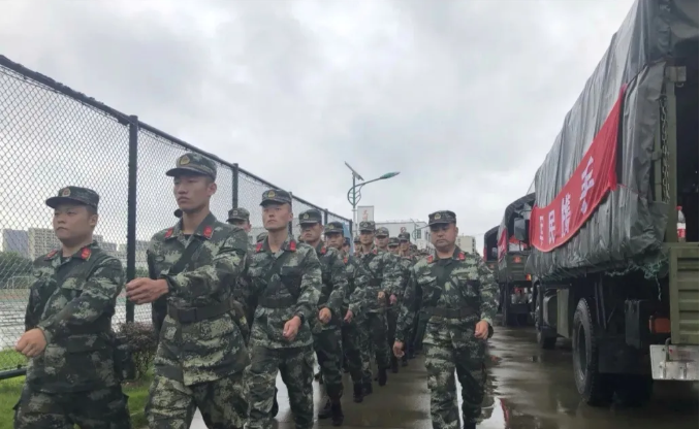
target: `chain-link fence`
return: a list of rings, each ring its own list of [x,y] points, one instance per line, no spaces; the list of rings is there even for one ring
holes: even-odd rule
[[[32,279],[32,261],[60,246],[52,229],[52,213],[44,201],[66,185],[90,187],[100,194],[100,220],[95,232],[97,240],[105,250],[123,260],[128,279],[147,275],[146,252],[150,238],[154,233],[175,223],[175,201],[171,198],[172,182],[163,173],[172,166],[176,158],[186,152],[201,153],[218,163],[217,192],[210,207],[217,218],[224,220],[230,207],[243,207],[251,211],[251,240],[262,230],[260,199],[266,189],[281,189],[242,169],[139,121],[137,117],[126,115],[8,59],[0,55],[0,226],[3,247],[0,256],[0,379],[22,373],[26,360],[12,349],[24,329],[24,315]],[[136,321],[150,322],[150,306],[134,306],[121,294],[113,322]],[[293,210],[297,213],[314,207],[322,210],[327,221],[339,220],[351,228],[351,221],[294,196]],[[296,237],[298,230],[296,222],[291,228]]]

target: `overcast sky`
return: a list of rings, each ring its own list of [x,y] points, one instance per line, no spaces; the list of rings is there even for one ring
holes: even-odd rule
[[[234,163],[312,202],[350,218],[351,212],[346,196],[352,177],[342,163],[347,160],[367,180],[393,170],[402,172],[394,179],[366,186],[361,205],[375,205],[375,219],[425,219],[430,211],[450,208],[457,213],[461,232],[478,235],[499,223],[506,205],[526,192],[565,117],[631,6],[632,0],[498,0],[478,1],[344,0],[340,1],[132,0],[4,0],[0,17],[0,53],[128,114]],[[172,223],[175,205],[163,177],[163,218]],[[179,153],[164,153],[154,170],[160,175]],[[125,173],[125,165],[111,170],[98,169],[83,177]],[[242,202],[251,206],[259,201],[259,195],[241,195]]]

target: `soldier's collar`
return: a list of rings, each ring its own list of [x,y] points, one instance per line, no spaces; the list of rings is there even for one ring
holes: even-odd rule
[[[285,251],[296,252],[298,244],[290,235],[287,238],[280,248],[281,251]],[[266,237],[261,243],[257,243],[255,251],[259,253],[263,251],[270,251],[269,243],[268,241],[269,237]]]
[[[466,254],[457,246],[456,245],[451,259],[453,260],[464,261],[466,258]],[[440,260],[437,255],[437,251],[433,251],[433,254],[428,256],[428,260],[427,258],[428,263],[432,263],[437,261]]]
[[[85,261],[89,260],[93,253],[95,249],[99,248],[97,242],[93,240],[90,244],[84,246],[70,256],[70,259],[79,259]],[[62,252],[61,249],[54,249],[45,256],[44,260],[53,260],[61,256]]]
[[[214,226],[217,220],[215,216],[210,212],[195,230],[194,234],[202,237],[208,240],[213,236]],[[166,233],[165,240],[177,237],[182,234],[182,219],[180,219],[175,225],[169,229]]]

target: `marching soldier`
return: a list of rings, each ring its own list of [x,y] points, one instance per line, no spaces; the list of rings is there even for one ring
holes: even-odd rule
[[[377,378],[379,386],[384,386],[387,381],[387,371],[391,362],[387,336],[386,306],[387,296],[399,288],[403,281],[401,273],[391,254],[387,252],[379,251],[374,244],[376,227],[374,221],[361,221],[360,226],[360,237],[362,247],[360,261],[371,277],[368,287],[368,295],[372,296],[368,301],[368,309],[366,327],[370,333],[378,368],[378,374]],[[371,381],[369,385],[371,390]]]
[[[57,196],[48,199],[45,204],[54,210],[53,225],[56,236],[61,243],[61,248],[35,260],[33,266],[34,278],[25,317],[25,331],[14,348],[29,359],[25,384],[15,410],[15,429],[25,429],[78,426],[84,429],[110,427],[131,429],[130,415],[125,397],[122,392],[120,363],[111,326],[116,300],[124,285],[125,275],[120,261],[104,252],[92,238],[98,219],[99,194],[89,189],[70,186],[60,190]]]
[[[366,379],[371,389],[371,362],[367,344],[368,340],[368,331],[363,329],[364,313],[364,308],[366,297],[366,288],[370,278],[356,259],[344,251],[343,255],[348,279],[348,287],[342,313],[343,317],[342,334],[344,355],[347,360],[348,367],[353,383],[353,400],[358,403],[363,401],[364,395],[363,383]],[[347,239],[343,237],[343,225],[339,222],[329,222],[325,228],[325,234],[328,246],[338,248],[347,243]]]
[[[167,312],[163,322],[154,364],[155,376],[149,392],[146,414],[150,429],[189,429],[196,409],[200,410],[208,428],[242,429],[246,417],[247,405],[242,382],[243,371],[250,361],[243,332],[247,327],[241,305],[234,300],[234,287],[245,266],[248,246],[246,234],[242,229],[217,221],[209,209],[210,200],[216,191],[216,166],[214,162],[198,154],[188,153],[178,158],[174,168],[165,173],[174,179],[174,192],[179,207],[183,212],[181,220],[174,226],[156,233],[151,240],[148,252],[149,271],[154,278],[137,278],[127,284],[127,294],[130,300],[138,304],[150,303],[164,296],[167,303]]]
[[[275,397],[276,376],[279,370],[288,389],[290,405],[296,429],[311,429],[314,424],[313,381],[314,359],[313,340],[309,322],[318,317],[317,305],[320,297],[322,280],[321,265],[314,249],[306,244],[299,243],[289,236],[288,224],[293,218],[291,194],[280,190],[269,190],[262,194],[263,224],[269,235],[257,245],[249,267],[249,274],[258,303],[255,313],[250,342],[252,362],[246,373],[250,400],[248,429],[270,429],[272,425],[271,411]]]
[[[322,283],[321,296],[318,303],[318,316],[312,320],[312,329],[317,360],[321,368],[321,375],[327,397],[324,407],[319,413],[319,419],[326,419],[331,417],[334,426],[341,426],[344,418],[340,401],[343,393],[342,370],[342,340],[341,325],[345,315],[342,311],[348,288],[348,283],[345,265],[341,254],[336,248],[325,246],[322,241],[323,232],[322,213],[314,208],[299,214],[299,222],[304,242],[314,248],[321,264],[322,276]]]
[[[410,234],[407,232],[401,232],[398,237],[399,246],[397,254],[405,274],[406,283],[404,284],[398,301],[401,301],[404,295],[407,284],[407,281],[410,276],[410,268],[418,261],[411,247],[410,238]],[[402,358],[402,366],[408,366],[408,358],[412,358],[415,356],[414,345],[415,329],[413,329],[409,337],[409,340],[406,345],[406,352]]]
[[[361,243],[360,236],[358,235],[353,238],[354,250],[354,255],[356,258],[360,256],[361,250]]]
[[[484,393],[486,339],[490,336],[497,307],[498,289],[492,274],[480,259],[465,253],[455,245],[458,230],[454,212],[445,210],[428,215],[432,242],[436,250],[435,255],[422,260],[413,266],[406,294],[402,303],[396,342],[392,349],[397,358],[403,355],[404,343],[412,327],[417,305],[421,306],[429,317],[425,339],[426,355],[425,365],[428,372],[428,385],[431,395],[431,416],[434,429],[459,429],[459,411],[457,407],[455,371],[462,387],[464,428],[474,429],[481,412],[481,405]],[[415,300],[416,290],[422,290],[422,301],[419,305]]]
[[[246,317],[248,330],[244,334],[247,343],[249,337],[252,324],[256,303],[254,298],[254,294],[250,293],[250,286],[248,276],[248,270],[250,262],[250,256],[246,260],[244,271],[238,278],[238,283],[234,291],[234,298],[239,302],[244,305],[244,309]],[[252,227],[250,221],[250,212],[244,208],[231,208],[228,213],[227,223],[238,227],[244,230],[249,235]],[[253,254],[254,247],[250,242],[250,238],[248,235],[248,256]]]

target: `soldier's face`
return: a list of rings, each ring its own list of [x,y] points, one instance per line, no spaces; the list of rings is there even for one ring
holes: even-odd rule
[[[320,240],[322,233],[323,229],[323,225],[319,223],[309,224],[308,223],[300,225],[302,233],[302,237],[304,241],[309,243],[313,243]]]
[[[210,179],[204,176],[196,175],[185,175],[174,178],[174,186],[173,191],[179,208],[184,212],[188,213],[196,211],[204,207],[211,197],[216,191],[216,184]]]
[[[410,247],[410,243],[408,242],[402,241],[399,247],[402,252],[406,252],[409,251]]]
[[[269,231],[281,230],[279,229],[287,228],[288,223],[292,221],[293,215],[290,204],[278,204],[270,203],[263,206],[263,227]]]
[[[237,219],[233,219],[230,223],[243,229],[247,232],[249,233],[251,231],[252,225],[248,221]]]
[[[433,245],[437,248],[444,248],[452,246],[456,242],[456,238],[458,233],[458,229],[454,223],[448,224],[439,224],[430,226],[431,236],[431,241]]]
[[[385,248],[388,246],[389,236],[377,236],[376,238],[377,246],[384,249]]]
[[[344,244],[344,237],[339,233],[330,233],[326,234],[326,242],[329,247],[333,247],[339,250],[343,248]]]
[[[86,206],[77,204],[61,204],[54,210],[53,223],[53,227],[57,238],[62,242],[84,239],[93,231],[97,223],[98,218],[98,214],[91,214]]]
[[[361,231],[360,234],[360,241],[363,246],[368,246],[373,244],[374,238],[374,233],[370,231]]]
[[[390,246],[389,249],[390,252],[394,254],[398,254],[399,252],[399,246]]]

